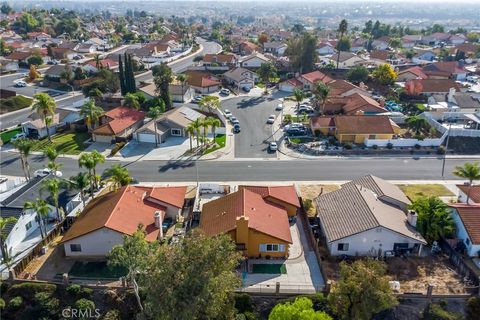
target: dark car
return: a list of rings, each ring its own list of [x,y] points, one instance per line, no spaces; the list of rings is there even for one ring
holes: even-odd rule
[[[242,87],[242,89],[243,91],[248,93],[248,91],[249,93],[251,89],[247,86],[246,86]]]
[[[298,128],[294,127],[295,128],[289,128],[291,129],[287,130],[287,134],[290,136],[297,136],[304,135],[306,134],[306,130],[302,128]]]
[[[239,124],[235,124],[233,127],[233,132],[235,133],[239,133],[241,130],[241,128]]]

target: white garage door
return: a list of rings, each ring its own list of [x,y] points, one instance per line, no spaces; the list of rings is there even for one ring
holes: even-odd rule
[[[138,133],[137,135],[137,139],[139,142],[154,143],[155,143],[155,136],[154,134]]]

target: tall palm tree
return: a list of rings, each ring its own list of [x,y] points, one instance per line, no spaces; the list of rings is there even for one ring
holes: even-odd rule
[[[22,165],[22,169],[23,169],[26,180],[30,180],[30,169],[28,161],[28,158],[31,153],[33,147],[35,143],[33,140],[29,139],[18,139],[12,143],[17,150],[19,151]]]
[[[4,263],[8,266],[8,264],[10,260],[8,249],[6,245],[7,234],[4,233],[4,229],[5,229],[7,225],[14,224],[16,223],[17,219],[18,218],[12,217],[5,217],[7,218],[0,217],[0,246]]]
[[[318,81],[314,86],[313,88],[313,92],[317,101],[321,101],[322,102],[321,106],[322,106],[321,110],[321,114],[324,115],[325,105],[329,94],[330,88],[322,82]]]
[[[56,210],[56,218],[57,222],[61,222],[61,216],[59,208],[59,195],[61,186],[65,183],[56,178],[50,178],[42,181],[40,189],[40,193],[44,192],[42,191],[46,191],[49,193],[53,203]]]
[[[158,135],[157,130],[158,132],[157,125],[157,120],[162,113],[163,113],[165,109],[165,105],[163,101],[161,100],[159,100],[163,106],[163,109],[161,105],[151,107],[148,112],[147,115],[150,119],[151,117],[154,124],[155,136],[155,143],[158,148]]]
[[[418,135],[422,132],[426,130],[427,127],[428,129],[428,122],[425,118],[415,115],[407,118],[405,121],[409,129],[414,131],[416,135]]]
[[[46,221],[46,217],[48,217],[48,214],[50,210],[50,208],[46,201],[42,199],[36,198],[36,200],[34,201],[28,201],[24,203],[24,210],[32,210],[36,212],[42,238],[43,239],[47,236]]]
[[[96,124],[99,120],[101,116],[104,112],[105,111],[94,103],[96,102],[92,99],[88,99],[82,106],[79,113],[85,120],[85,122],[90,131],[94,128]]]
[[[100,55],[101,54],[95,54],[94,59],[95,63],[95,67],[98,69],[102,68],[101,60]]]
[[[127,93],[124,98],[124,106],[138,110],[140,107],[140,103],[137,96],[136,95],[131,93]]]
[[[270,79],[274,77],[276,75],[277,71],[274,65],[270,62],[267,63],[262,63],[260,67],[257,71],[258,76],[261,78],[265,86],[264,93],[265,94],[269,93],[268,92],[268,88],[270,81]]]
[[[56,107],[57,107],[55,101],[52,97],[47,94],[42,92],[43,93],[38,93],[34,95],[35,102],[32,107],[32,110],[36,111],[40,116],[45,124],[49,141],[51,141],[50,133],[49,129],[48,120],[46,119],[50,119],[54,114]]]
[[[343,39],[344,34],[347,32],[348,28],[348,24],[347,20],[343,19],[340,23],[339,26],[338,31],[340,34],[339,40],[342,39]],[[340,50],[336,50],[338,51],[337,58],[336,64],[337,63],[336,67],[338,70],[339,64],[340,54]]]
[[[215,144],[216,136],[216,128],[220,127],[221,125],[220,119],[211,117],[210,120],[210,125],[212,129],[213,139],[213,140]]]
[[[79,158],[79,168],[87,168],[90,181],[90,191],[92,198],[94,191],[98,186],[96,180],[96,166],[101,163],[105,162],[105,157],[96,150],[92,151],[94,152],[88,153],[82,153]]]
[[[105,158],[101,153],[96,150],[92,151],[94,152],[91,152],[93,158],[94,164],[92,172],[95,178],[97,175],[96,171],[96,167],[97,165],[105,162]],[[95,187],[98,188],[98,183],[96,179],[95,182]]]
[[[89,181],[88,173],[82,172],[80,172],[75,176],[70,177],[68,181],[70,189],[71,188],[77,190],[80,192],[80,196],[84,207],[85,207],[85,191],[88,187],[90,182]]]
[[[297,111],[299,108],[301,103],[305,97],[304,93],[301,89],[297,88],[293,91],[295,101],[297,102]]]
[[[454,172],[453,170],[453,174],[459,177],[463,178],[468,179],[469,183],[469,185],[467,195],[467,199],[466,203],[468,204],[469,203],[470,195],[474,180],[480,180],[480,167],[478,162],[471,163],[467,162],[462,166],[456,166]]]
[[[200,137],[200,132],[202,125],[202,120],[200,118],[196,118],[191,124],[194,129],[196,134],[197,144],[197,148],[199,147]]]
[[[205,117],[207,118],[203,118],[201,126],[202,126],[203,130],[203,144],[206,144],[207,142],[207,136],[208,130],[210,126],[210,117]]]
[[[121,166],[120,164],[115,164],[117,165],[113,165],[111,168],[104,170],[104,174],[109,177],[107,181],[111,182],[113,190],[117,190],[121,187],[125,186],[129,184],[133,181],[132,177],[129,174],[129,172],[127,168]]]
[[[58,152],[55,147],[51,146],[47,146],[49,147],[46,147],[43,153],[45,154],[43,155],[49,159],[49,162],[47,166],[50,169],[55,173],[62,167],[62,164],[58,163],[55,162],[55,161],[59,155]]]
[[[192,123],[190,123],[186,128],[185,130],[189,137],[190,146],[190,150],[194,149],[193,148],[193,143],[192,139],[194,134],[195,134],[195,129],[192,125]]]
[[[176,76],[177,82],[178,80],[181,84],[182,92],[182,103],[184,103],[184,87],[188,79],[188,75],[181,73]]]
[[[213,114],[214,112],[214,110],[219,109],[221,105],[219,97],[213,96],[204,96],[198,103],[201,109],[202,109],[209,112],[207,113]]]

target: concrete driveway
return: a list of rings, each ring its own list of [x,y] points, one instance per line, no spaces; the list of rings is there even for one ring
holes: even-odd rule
[[[166,142],[159,144],[158,149],[154,143],[140,143],[134,140],[130,141],[119,153],[124,158],[141,158],[144,160],[174,160],[179,158],[187,152],[190,148],[189,138],[179,137],[169,137]],[[193,146],[196,146],[196,142],[193,138]]]

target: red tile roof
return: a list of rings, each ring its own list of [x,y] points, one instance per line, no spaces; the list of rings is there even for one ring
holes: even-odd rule
[[[107,134],[107,135],[120,133],[131,126],[140,121],[144,119],[145,115],[143,111],[139,111],[131,108],[125,107],[117,107],[105,113],[104,115],[111,119],[109,122],[98,127],[93,130],[93,133],[98,134]]]
[[[184,203],[186,191],[187,191],[187,186],[181,186],[179,187],[156,187],[152,188],[150,192],[148,193],[148,197],[152,198],[179,208],[182,208]]]
[[[98,62],[104,67],[109,68],[114,68],[118,66],[118,61],[115,61],[111,59],[103,59]],[[86,63],[91,66],[96,67],[96,63],[95,60],[92,60],[88,62]]]
[[[465,185],[457,185],[458,188],[466,195],[467,195],[470,188],[470,200],[476,203],[480,204],[480,185],[473,185],[469,188],[469,186]]]
[[[220,81],[215,77],[214,76],[207,73],[195,71],[188,71],[185,73],[189,76],[188,77],[187,81],[189,85],[196,87],[206,88],[208,87],[215,86],[220,84]]]
[[[281,240],[292,243],[287,213],[284,208],[264,200],[259,194],[245,189],[241,189],[238,191],[230,194],[223,197],[204,204],[200,218],[200,227],[206,234],[211,236],[232,231],[236,229],[236,222],[237,218],[243,216],[248,217],[249,221],[249,228]]]
[[[457,211],[467,232],[470,239],[473,244],[480,244],[480,206],[476,205],[456,204],[451,204],[450,207],[455,208]]]
[[[334,128],[335,124],[334,117],[330,116],[317,116],[315,117],[311,117],[310,120],[310,124],[313,131],[318,129],[325,128]]]
[[[357,115],[351,115],[347,116],[338,116],[334,117],[336,129],[339,134],[394,134],[394,125],[388,116],[380,115],[371,116]]]
[[[300,76],[303,78],[307,81],[311,83],[315,83],[316,82],[321,81],[325,83],[332,81],[332,79],[326,75],[319,71],[314,71],[309,73],[303,74]]]
[[[405,73],[411,73],[418,77],[419,78],[423,79],[427,79],[428,77],[424,72],[422,68],[417,66],[413,67],[412,67],[399,72],[398,74],[399,76]]]
[[[239,190],[242,189],[246,189],[256,193],[260,195],[264,198],[271,197],[297,207],[298,208],[300,207],[300,203],[294,185],[290,185],[288,186],[239,186]]]

